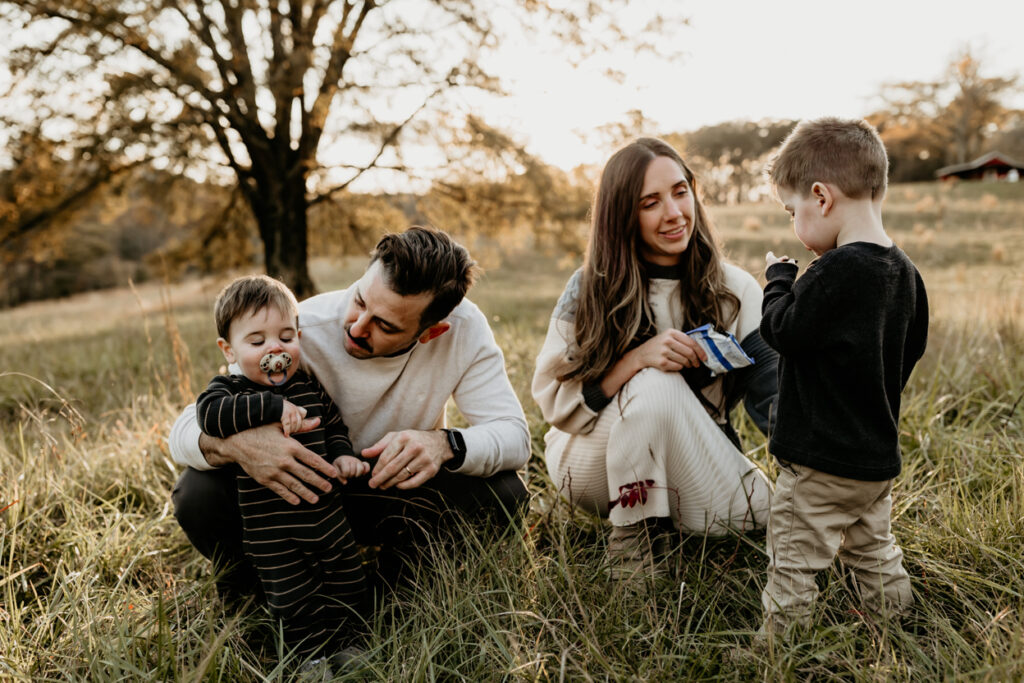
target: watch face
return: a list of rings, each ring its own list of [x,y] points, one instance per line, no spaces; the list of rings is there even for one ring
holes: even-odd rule
[[[463,435],[458,430],[449,429],[445,431],[448,435],[450,447],[455,454],[464,453],[466,448]]]

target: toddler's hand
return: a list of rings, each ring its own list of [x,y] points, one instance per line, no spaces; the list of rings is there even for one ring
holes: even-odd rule
[[[281,421],[284,434],[287,436],[294,432],[299,431],[303,420],[307,413],[307,410],[284,399]]]
[[[788,256],[776,257],[772,251],[768,251],[766,255],[766,268],[779,263],[791,263],[795,264],[798,262],[794,259],[790,259]]]
[[[345,455],[337,457],[332,465],[339,471],[338,478],[342,483],[347,483],[349,478],[353,478],[367,474],[370,470],[370,464],[352,456]]]

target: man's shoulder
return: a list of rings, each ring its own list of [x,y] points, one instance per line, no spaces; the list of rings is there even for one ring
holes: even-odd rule
[[[347,300],[348,289],[341,289],[322,293],[311,297],[299,302],[299,322],[301,327],[311,327],[336,321],[344,316],[344,305]]]
[[[452,336],[470,336],[481,333],[485,330],[490,334],[490,324],[485,314],[475,303],[468,298],[464,298],[453,310],[445,320],[452,326],[452,331],[456,333]]]

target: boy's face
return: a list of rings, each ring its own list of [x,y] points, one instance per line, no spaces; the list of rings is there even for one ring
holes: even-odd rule
[[[254,382],[268,386],[280,385],[292,377],[300,365],[299,331],[294,317],[271,306],[240,316],[230,324],[229,339],[218,338],[218,343],[228,363],[238,363],[243,375]],[[287,353],[291,360],[290,365],[275,373],[276,367],[268,371],[261,368],[261,361],[267,354]]]
[[[785,209],[792,217],[795,235],[807,249],[819,256],[835,247],[838,239],[838,227],[825,209],[826,201],[814,188],[818,188],[821,184],[816,182],[810,193],[806,195],[793,189],[777,188],[777,194]]]

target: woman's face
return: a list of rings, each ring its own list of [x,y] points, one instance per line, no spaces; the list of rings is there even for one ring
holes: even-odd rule
[[[680,257],[687,249],[693,232],[695,207],[692,189],[681,167],[672,158],[658,155],[646,168],[639,205],[640,245],[641,255],[648,261],[657,265],[670,266],[678,264]]]

